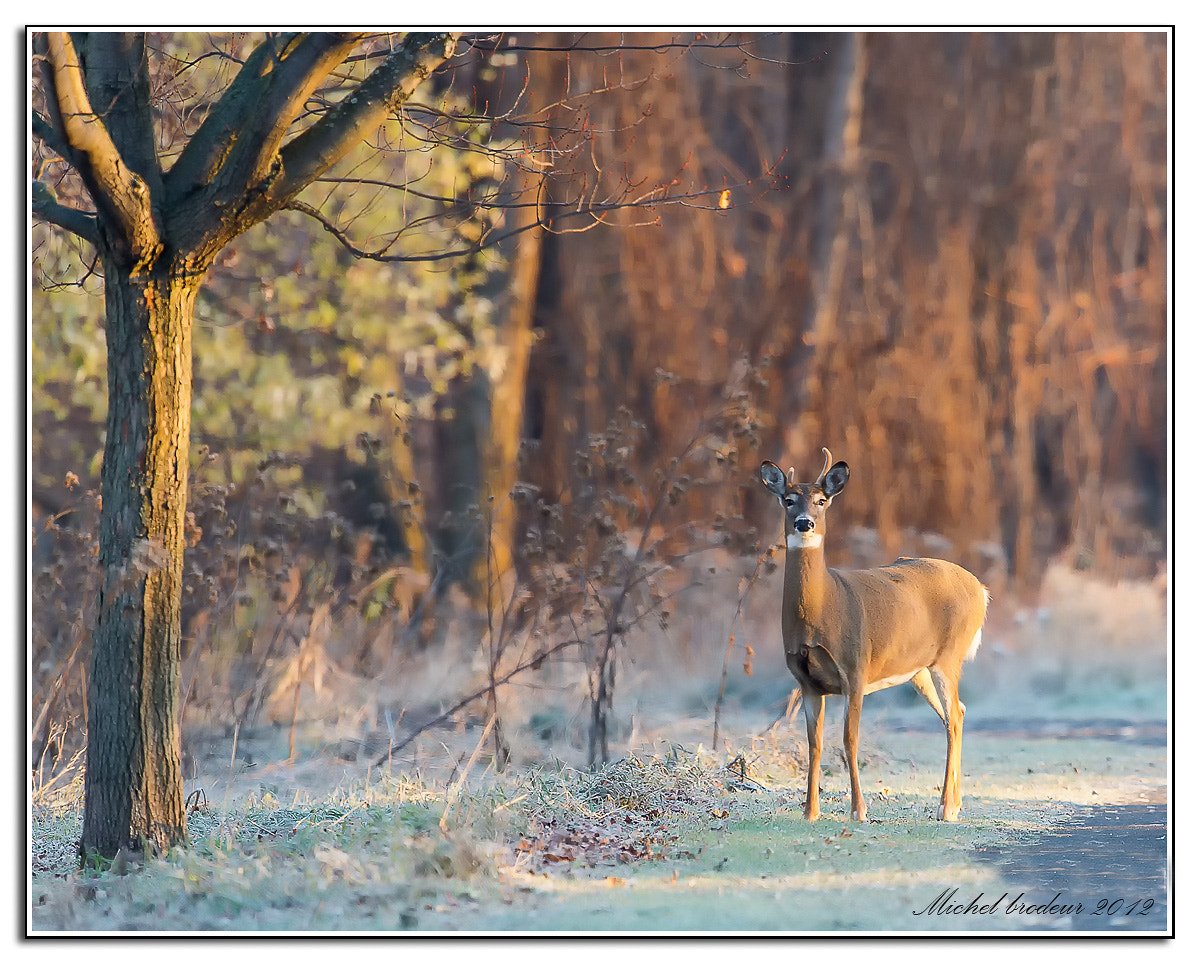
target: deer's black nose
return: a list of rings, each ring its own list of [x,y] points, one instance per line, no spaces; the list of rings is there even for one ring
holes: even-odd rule
[[[795,520],[795,529],[799,532],[806,532],[810,531],[814,528],[815,524],[813,520],[808,518],[800,517]]]

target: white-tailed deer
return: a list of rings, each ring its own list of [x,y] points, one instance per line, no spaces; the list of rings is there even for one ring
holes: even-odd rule
[[[978,650],[989,597],[986,588],[967,570],[944,560],[902,558],[882,568],[850,571],[829,570],[825,561],[826,510],[831,499],[841,492],[850,476],[848,466],[824,449],[825,467],[814,482],[797,484],[772,461],[762,462],[761,481],[779,500],[785,512],[786,555],[782,613],[782,630],[787,665],[801,687],[807,726],[809,765],[806,817],[813,821],[820,815],[819,782],[825,695],[843,695],[846,699],[844,745],[851,786],[853,818],[866,821],[866,805],[860,788],[857,755],[861,708],[865,694],[910,681],[944,721],[947,737],[947,760],[938,819],[956,821],[961,805],[961,741],[965,708],[957,696],[961,668]]]

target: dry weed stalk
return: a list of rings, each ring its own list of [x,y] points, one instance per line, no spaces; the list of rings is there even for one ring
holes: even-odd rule
[[[730,658],[737,636],[736,627],[740,625],[743,640],[747,639],[744,616],[745,603],[751,590],[756,585],[760,575],[772,572],[776,568],[773,559],[780,547],[778,543],[769,547],[757,556],[754,567],[750,575],[739,580],[738,589],[738,597],[722,665],[722,669],[714,709],[712,750],[717,750],[719,741],[719,730],[721,710],[723,706]],[[747,675],[751,675],[753,651],[747,642],[747,659],[743,668]]]

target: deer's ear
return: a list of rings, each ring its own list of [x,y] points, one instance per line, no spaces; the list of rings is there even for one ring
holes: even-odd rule
[[[786,478],[782,470],[772,461],[767,460],[761,464],[760,473],[762,482],[767,489],[781,499],[786,492],[787,486]]]
[[[848,480],[849,474],[848,464],[844,461],[839,461],[830,468],[823,476],[821,482],[822,490],[827,497],[831,498],[841,492]]]

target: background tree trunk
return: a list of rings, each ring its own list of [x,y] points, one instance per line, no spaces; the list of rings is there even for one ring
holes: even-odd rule
[[[526,401],[532,347],[536,339],[545,231],[535,226],[553,195],[553,180],[542,171],[528,168],[512,173],[513,183],[501,187],[512,198],[537,198],[541,204],[514,207],[505,215],[505,230],[522,232],[501,245],[512,274],[495,279],[488,293],[499,307],[495,327],[501,364],[471,374],[454,404],[454,417],[465,422],[443,437],[467,450],[448,454],[451,463],[459,465],[451,484],[459,486],[460,498],[452,501],[456,514],[478,506],[478,537],[455,540],[458,552],[467,554],[455,574],[467,584],[477,601],[499,603],[497,588],[514,567],[514,555],[519,538],[517,508],[509,496],[521,476],[521,443],[526,434]],[[565,78],[559,59],[531,56],[520,65],[528,76],[528,99],[531,104],[553,104],[564,88]],[[471,74],[470,83],[485,102],[501,102],[505,94],[494,76]],[[463,489],[468,477],[461,471],[469,460],[477,465],[472,493]],[[559,36],[537,34],[537,43],[556,47]],[[558,109],[546,110],[547,118],[558,118]]]
[[[192,312],[199,280],[164,267],[146,276],[131,278],[128,270],[107,261],[105,267],[109,367],[107,432],[101,482],[104,509],[99,549],[103,578],[89,684],[86,801],[80,854],[113,855],[121,846],[140,851],[144,843],[161,851],[187,839],[180,757],[179,659],[181,598],[190,421]]]
[[[504,367],[491,379],[489,431],[481,467],[484,498],[488,498],[486,551],[490,557],[478,561],[476,581],[486,589],[489,581],[499,580],[512,569],[517,536],[517,510],[510,494],[519,477],[521,446],[525,423],[525,402],[531,350],[533,342],[540,273],[543,232],[535,227],[518,236],[512,258],[513,274],[505,321],[499,328],[499,340],[504,352]],[[531,212],[518,212],[517,224],[533,223],[537,215]]]
[[[478,368],[473,368],[451,381],[444,396],[437,400],[436,445],[439,456],[437,467],[440,504],[444,510],[435,527],[443,567],[449,580],[464,584],[476,599],[482,599],[483,586],[474,583],[486,543],[484,508],[482,491],[483,449],[488,435],[489,385],[487,374]]]

